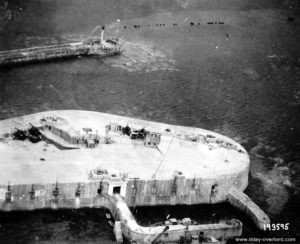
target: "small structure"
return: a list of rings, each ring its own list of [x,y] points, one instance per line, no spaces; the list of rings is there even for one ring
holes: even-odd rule
[[[104,144],[108,143],[108,139],[106,136],[102,136],[98,134],[98,131],[95,131],[91,128],[83,128],[79,130],[75,130],[74,128],[69,125],[68,121],[60,117],[54,116],[49,116],[42,119],[41,118],[41,123],[44,127],[44,128],[50,132],[54,135],[59,137],[68,143],[73,144],[79,146],[85,146],[89,148],[95,148],[98,143],[104,143]]]
[[[116,194],[121,196],[124,197],[126,196],[127,185],[127,181],[124,181],[117,178],[115,179],[112,178],[108,183],[108,189],[107,193],[112,196],[112,195],[116,195]]]
[[[106,178],[109,178],[109,174],[107,169],[99,168],[99,167],[92,170],[90,170],[90,178],[94,180],[102,180]]]
[[[183,224],[181,225],[186,225],[187,226],[191,224],[192,223],[191,219],[187,217],[188,218],[183,218],[181,222]]]
[[[121,133],[122,131],[122,126],[116,123],[110,123],[108,126],[108,130],[114,132]]]
[[[94,140],[90,139],[88,139],[86,143],[87,148],[95,148],[96,144]]]
[[[150,132],[148,133],[147,134],[145,140],[145,146],[150,147],[157,147],[160,142],[161,138],[161,134],[159,133],[154,132]]]

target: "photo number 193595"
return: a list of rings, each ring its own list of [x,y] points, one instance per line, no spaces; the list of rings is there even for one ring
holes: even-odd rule
[[[289,229],[289,223],[276,223],[278,224],[272,223],[274,224],[264,224],[264,230],[267,231],[272,231],[287,230]]]

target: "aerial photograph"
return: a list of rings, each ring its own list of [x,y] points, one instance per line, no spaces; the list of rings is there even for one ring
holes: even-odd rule
[[[0,0],[0,244],[30,243],[147,244],[213,244],[300,243],[300,0]]]

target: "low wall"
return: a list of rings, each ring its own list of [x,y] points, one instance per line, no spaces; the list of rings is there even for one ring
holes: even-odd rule
[[[244,193],[236,190],[237,189],[233,189],[228,193],[227,200],[230,204],[246,214],[255,224],[260,230],[265,230],[266,226],[266,225],[270,224],[270,220],[268,216]]]

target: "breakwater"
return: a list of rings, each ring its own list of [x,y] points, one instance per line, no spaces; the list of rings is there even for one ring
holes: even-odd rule
[[[52,60],[59,59],[73,58],[81,56],[90,56],[95,55],[101,58],[117,55],[121,53],[121,49],[119,45],[116,41],[108,40],[109,41],[97,40],[90,40],[88,41],[53,45],[29,48],[14,50],[0,51],[0,66],[9,66],[28,63],[34,63]]]

